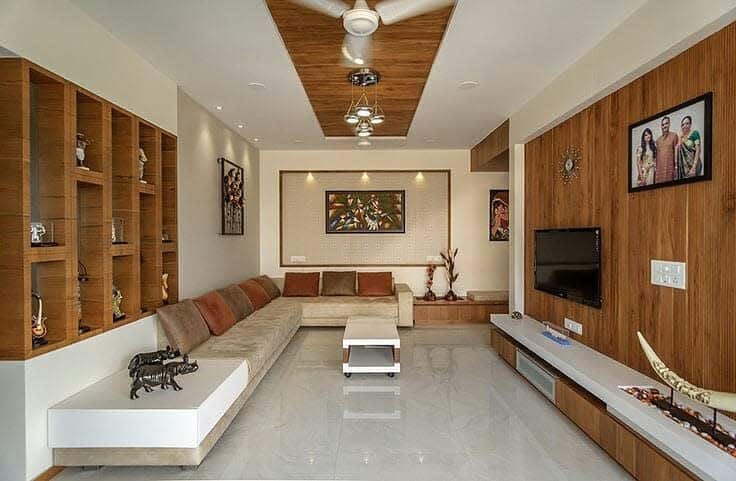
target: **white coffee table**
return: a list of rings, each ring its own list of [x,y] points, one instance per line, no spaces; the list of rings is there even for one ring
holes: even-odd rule
[[[372,317],[360,317],[354,316],[348,318],[343,339],[343,372],[346,377],[350,377],[352,373],[385,373],[392,377],[400,371],[400,340],[394,320]]]

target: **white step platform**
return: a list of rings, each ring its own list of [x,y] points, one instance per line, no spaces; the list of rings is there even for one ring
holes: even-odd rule
[[[520,320],[514,320],[508,315],[491,315],[491,323],[606,404],[608,412],[700,478],[709,481],[736,481],[736,459],[668,419],[660,412],[645,405],[618,387],[624,385],[654,386],[664,393],[670,390],[665,385],[606,356],[572,339],[570,346],[563,346],[543,336],[544,326],[533,318],[525,316]],[[677,393],[674,399],[707,414],[708,409],[693,402]],[[721,414],[718,421],[730,431],[736,430],[736,424]]]
[[[392,375],[400,372],[400,338],[394,321],[389,319],[356,316],[348,318],[343,339],[343,373],[347,376],[353,373],[385,373]]]
[[[131,400],[129,396],[131,379],[127,370],[120,371],[100,381],[49,409],[48,414],[48,446],[55,449],[72,448],[197,448],[242,393],[248,384],[248,367],[246,361],[233,359],[217,360],[198,360],[199,370],[193,373],[177,376],[176,380],[183,390],[175,392],[171,386],[166,391],[157,387],[150,393],[139,390],[139,399]]]

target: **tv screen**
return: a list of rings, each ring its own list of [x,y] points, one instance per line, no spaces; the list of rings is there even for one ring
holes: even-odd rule
[[[600,308],[602,303],[601,294],[600,256],[601,249],[600,228],[577,228],[573,229],[535,230],[535,288],[539,290],[583,304]]]

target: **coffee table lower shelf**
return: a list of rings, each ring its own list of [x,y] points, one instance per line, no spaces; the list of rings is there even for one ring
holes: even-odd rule
[[[346,377],[350,377],[351,373],[385,373],[392,377],[400,371],[399,349],[392,346],[377,345],[371,346],[354,345],[344,349],[343,358],[343,372]]]

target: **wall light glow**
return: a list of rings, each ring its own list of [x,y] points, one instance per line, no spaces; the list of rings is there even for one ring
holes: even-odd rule
[[[422,172],[418,172],[415,178],[416,181],[418,182],[422,182],[425,180],[423,175]]]
[[[368,182],[370,179],[369,175],[366,173],[368,172],[364,172],[361,177],[361,181],[364,182]]]
[[[313,174],[310,172],[309,172],[306,177],[306,181],[311,182],[313,182],[315,180]]]

